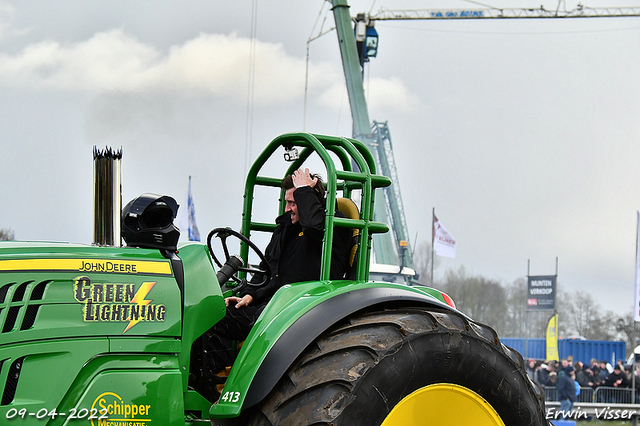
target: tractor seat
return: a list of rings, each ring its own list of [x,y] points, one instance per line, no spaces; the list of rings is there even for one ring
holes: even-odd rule
[[[337,198],[336,200],[338,209],[350,219],[359,220],[360,218],[359,211],[354,201],[348,198]],[[359,229],[353,227],[352,238],[352,246],[349,259],[349,270],[347,273],[347,279],[355,279],[355,263],[359,241]]]

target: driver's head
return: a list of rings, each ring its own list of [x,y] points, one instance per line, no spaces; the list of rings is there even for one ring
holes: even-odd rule
[[[297,223],[299,219],[298,215],[297,206],[293,194],[296,189],[293,182],[293,175],[288,175],[282,180],[281,187],[285,192],[285,212],[290,214],[292,223]],[[309,175],[311,179],[317,179],[317,183],[313,187],[316,196],[319,202],[323,205],[325,204],[325,188],[320,175],[312,173]]]
[[[285,201],[286,203],[285,208],[285,212],[290,214],[291,218],[291,222],[294,224],[298,222],[299,218],[298,214],[297,205],[294,198],[293,193],[295,190],[295,188],[291,188],[285,191]]]

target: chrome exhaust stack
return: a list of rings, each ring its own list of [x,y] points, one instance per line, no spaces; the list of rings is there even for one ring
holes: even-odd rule
[[[101,151],[94,146],[93,154],[94,166],[94,245],[122,247],[121,228],[122,191],[121,184],[121,167],[122,149],[117,151],[107,147]]]

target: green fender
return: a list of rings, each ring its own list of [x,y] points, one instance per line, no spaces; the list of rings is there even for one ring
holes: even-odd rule
[[[210,417],[215,418],[228,418],[238,416],[241,411],[257,404],[271,391],[278,381],[304,349],[333,324],[355,312],[378,304],[394,302],[436,306],[443,309],[454,310],[446,301],[448,297],[437,290],[420,286],[408,286],[399,284],[345,281],[321,281],[297,283],[282,287],[274,296],[259,318],[240,351],[228,378],[220,399],[210,410]]]

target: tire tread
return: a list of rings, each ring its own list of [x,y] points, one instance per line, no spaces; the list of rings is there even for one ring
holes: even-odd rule
[[[520,354],[501,343],[496,332],[490,327],[470,320],[461,314],[419,307],[409,307],[365,312],[342,321],[317,339],[296,361],[274,389],[258,408],[259,413],[250,424],[254,426],[261,425],[373,425],[372,420],[363,417],[363,409],[357,405],[366,401],[378,410],[389,411],[398,402],[388,395],[409,394],[420,380],[442,382],[468,381],[468,387],[488,400],[498,401],[506,400],[517,412],[504,422],[509,425],[545,425],[543,402],[539,389],[529,379],[524,370],[524,363]],[[372,381],[377,375],[383,378],[384,387],[376,386]],[[412,377],[405,383],[396,377],[400,374],[407,374]],[[486,379],[495,381],[494,387],[482,382]],[[472,352],[483,352],[484,359]],[[448,347],[458,352],[446,353]]]

